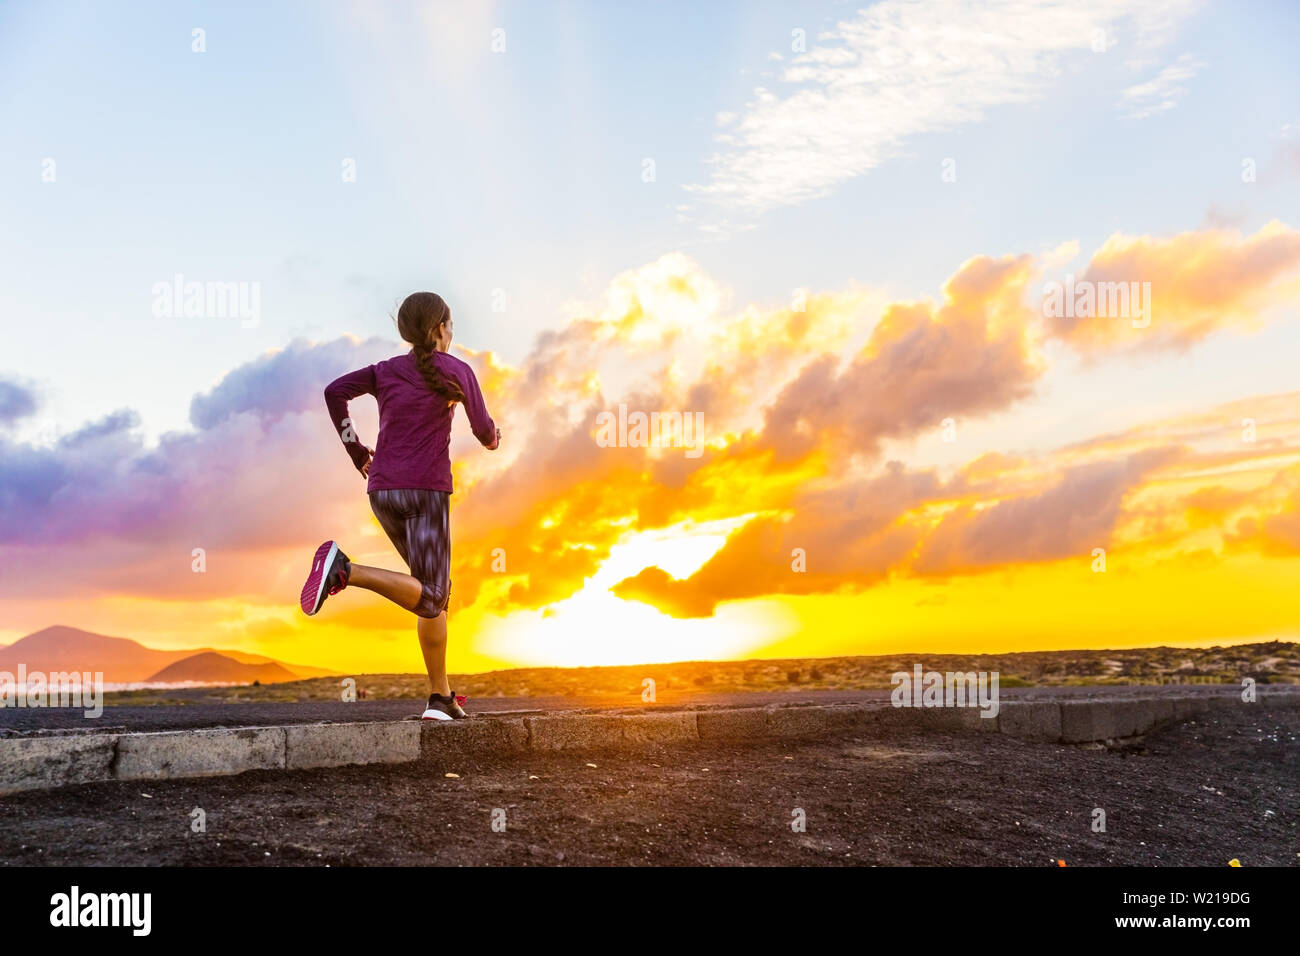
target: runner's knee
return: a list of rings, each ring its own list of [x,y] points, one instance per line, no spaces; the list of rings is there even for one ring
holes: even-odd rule
[[[413,610],[420,618],[435,619],[441,614],[445,612],[449,601],[449,587],[441,588],[422,581],[422,593],[420,602]]]

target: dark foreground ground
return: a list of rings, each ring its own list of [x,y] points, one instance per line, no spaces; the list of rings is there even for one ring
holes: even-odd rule
[[[1122,750],[1027,743],[997,734],[900,736],[887,742],[851,735],[808,742],[775,741],[743,746],[704,743],[631,752],[588,752],[530,756],[523,763],[465,763],[455,780],[414,765],[291,772],[267,771],[196,781],[100,784],[0,798],[0,865],[65,864],[322,864],[477,865],[703,864],[1050,865],[1061,857],[1070,865],[1224,865],[1234,857],[1247,866],[1300,864],[1300,710],[1261,705],[1199,716]],[[1094,807],[1106,810],[1106,833],[1091,832]],[[190,830],[195,807],[206,812],[206,833]],[[807,832],[792,831],[796,808],[806,813]],[[505,832],[493,832],[494,809],[504,811]]]

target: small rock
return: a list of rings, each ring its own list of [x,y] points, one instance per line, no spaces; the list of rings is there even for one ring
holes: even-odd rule
[[[460,775],[456,773],[449,772],[444,775],[447,778],[455,779],[459,779]]]

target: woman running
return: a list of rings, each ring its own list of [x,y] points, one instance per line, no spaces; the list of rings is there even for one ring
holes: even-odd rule
[[[412,573],[407,574],[351,563],[335,541],[326,541],[318,548],[300,597],[305,614],[316,615],[327,598],[351,585],[373,591],[418,615],[417,631],[431,690],[423,719],[446,720],[467,717],[446,677],[447,613],[450,589],[449,497],[453,489],[448,447],[455,403],[464,404],[474,436],[490,451],[499,448],[500,434],[488,413],[472,367],[448,353],[453,331],[450,308],[438,294],[419,291],[405,298],[398,312],[397,325],[401,338],[412,345],[412,351],[347,374],[332,382],[324,391],[329,414],[355,467],[366,480],[371,509]],[[380,424],[375,449],[367,449],[356,434],[348,410],[348,401],[364,394],[376,395]]]

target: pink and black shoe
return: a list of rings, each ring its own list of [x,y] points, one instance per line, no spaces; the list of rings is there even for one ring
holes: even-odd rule
[[[460,706],[467,700],[465,696],[455,694],[454,690],[448,695],[430,694],[428,700],[426,709],[422,715],[422,720],[447,720],[464,719],[469,716]]]
[[[327,541],[319,546],[313,559],[312,569],[302,589],[300,601],[303,612],[308,615],[313,615],[318,612],[328,596],[335,594],[347,587],[350,570],[350,561],[334,541]]]

